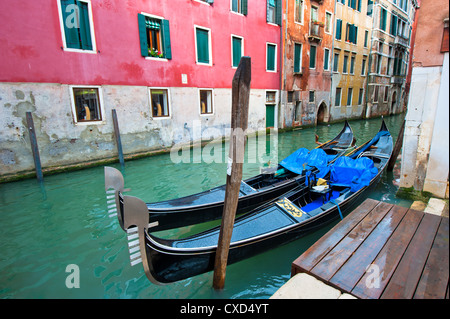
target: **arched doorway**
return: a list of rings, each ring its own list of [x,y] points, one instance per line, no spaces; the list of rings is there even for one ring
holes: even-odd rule
[[[327,107],[325,103],[326,102],[321,102],[318,109],[317,113],[316,124],[320,124],[323,123],[328,122],[328,118]]]
[[[394,114],[396,110],[397,98],[397,93],[395,90],[392,95],[390,111],[390,114]]]

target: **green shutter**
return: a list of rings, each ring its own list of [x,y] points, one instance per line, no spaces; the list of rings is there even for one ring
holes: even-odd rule
[[[328,70],[329,68],[329,50],[324,50],[324,70]]]
[[[266,67],[268,71],[275,71],[275,47],[276,49],[275,45],[268,44],[267,47],[267,62]]]
[[[398,20],[396,15],[392,15],[391,17],[390,34],[394,36],[398,35],[397,34],[397,28]]]
[[[242,0],[242,14],[247,15],[248,11],[248,1],[246,0]]]
[[[61,0],[61,7],[63,23],[66,43],[66,47],[68,48],[81,49],[81,43],[79,37],[77,21],[73,19],[77,16],[73,16],[74,12],[69,9],[66,13],[68,5],[76,5],[76,0]]]
[[[282,22],[282,5],[281,7],[282,2],[281,0],[277,0],[276,3],[276,21],[275,21],[277,25],[281,26]]]
[[[161,26],[163,45],[163,50],[164,58],[169,59],[173,58],[172,57],[171,45],[170,34],[169,21],[167,20],[162,20]]]
[[[233,67],[237,67],[239,64],[242,54],[242,41],[240,38],[232,37],[232,65]]]
[[[357,37],[358,27],[356,25],[352,25],[353,33],[353,38],[352,36],[351,41],[353,44],[357,44]]]
[[[337,40],[341,40],[342,28],[342,21],[341,19],[337,19],[336,22],[336,38]]]
[[[301,51],[301,45],[296,43],[294,45],[294,72],[296,73],[298,73],[302,70],[300,70],[301,66],[300,67],[301,55],[300,57]]]
[[[200,29],[196,29],[197,47],[197,62],[204,63],[209,63],[209,46],[208,31],[206,30]]]
[[[148,50],[147,33],[146,22],[146,18],[143,14],[138,14],[138,23],[139,33],[140,43],[141,55],[145,57],[149,55]]]
[[[313,69],[314,68],[316,67],[316,46],[310,46],[310,60],[309,67]]]
[[[362,0],[358,0],[358,5],[357,9],[360,13],[361,11],[361,4]]]
[[[90,29],[88,4],[83,2],[77,1],[77,4],[79,9],[80,17],[79,16],[80,22],[80,33],[81,43],[82,49],[87,50],[93,50],[92,43]]]
[[[380,29],[383,29],[381,30],[386,31],[386,26],[387,12],[383,7],[381,10],[380,25]]]

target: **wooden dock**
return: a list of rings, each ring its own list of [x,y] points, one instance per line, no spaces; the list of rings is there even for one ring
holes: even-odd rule
[[[449,299],[449,223],[448,218],[434,215],[378,201],[367,199],[292,263],[292,276],[298,273],[307,273],[327,284],[359,298],[368,299]]]

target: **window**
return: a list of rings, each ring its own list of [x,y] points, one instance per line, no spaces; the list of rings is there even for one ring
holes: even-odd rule
[[[318,8],[314,6],[311,6],[311,10],[310,14],[311,18],[311,22],[315,22],[318,21]]]
[[[355,55],[353,55],[351,56],[350,67],[350,74],[354,75],[352,74],[354,74],[355,60]]]
[[[330,12],[326,12],[325,15],[325,32],[330,34],[332,31],[332,14]]]
[[[379,88],[379,86],[374,86],[374,91],[373,102],[378,102]]]
[[[213,112],[212,90],[206,89],[200,89],[199,91],[200,105],[200,114],[212,114]]]
[[[141,56],[148,57],[172,59],[171,48],[169,21],[158,17],[145,14],[138,14],[138,21],[140,42]]]
[[[310,48],[310,61],[309,65],[310,69],[315,69],[316,65],[316,48],[318,48],[314,45],[311,45]]]
[[[368,16],[372,16],[373,8],[373,0],[367,0],[367,14]]]
[[[333,72],[338,72],[339,58],[339,53],[334,53],[333,66]]]
[[[276,54],[277,48],[276,44],[267,43],[266,46],[266,71],[275,72],[276,72]]]
[[[309,102],[315,102],[315,91],[309,91]]]
[[[337,19],[336,22],[336,33],[335,37],[337,40],[341,40],[342,34],[342,21],[341,19]]]
[[[247,0],[231,0],[231,11],[239,13],[246,15],[247,13]]]
[[[380,74],[381,72],[382,59],[382,55],[380,53],[378,56],[377,54],[376,68],[375,73]]]
[[[362,105],[363,103],[363,101],[364,89],[362,88],[359,89],[358,101],[358,105]]]
[[[385,86],[384,89],[384,97],[383,101],[386,102],[388,101],[389,90],[389,86]]]
[[[294,92],[295,91],[288,91],[287,94],[287,101],[288,103],[292,103],[293,102]]]
[[[342,89],[340,88],[336,88],[335,101],[335,106],[340,106],[341,104],[341,95]]]
[[[267,91],[266,94],[266,104],[272,104],[276,103],[276,92],[274,91]]]
[[[365,76],[366,62],[366,58],[364,58],[362,59],[361,70],[361,75],[364,76]]]
[[[281,16],[282,12],[281,7],[281,0],[266,0],[267,11],[266,14],[266,20],[268,23],[272,23],[276,24],[281,25]]]
[[[353,88],[348,88],[347,101],[347,106],[351,106],[352,104],[352,98],[353,92]]]
[[[232,67],[238,67],[240,60],[243,55],[244,50],[243,49],[243,38],[241,37],[236,36],[232,36]]]
[[[328,48],[324,48],[324,70],[329,70],[329,61],[330,53],[329,55],[330,50]]]
[[[195,27],[195,39],[196,45],[195,43],[196,53],[196,63],[201,64],[212,65],[210,39],[210,30],[205,28]]]
[[[358,27],[352,24],[347,23],[346,26],[346,35],[345,40],[348,42],[355,44],[357,43],[357,35]]]
[[[391,17],[390,29],[389,31],[391,35],[396,36],[397,34],[398,19],[396,15],[392,14]]]
[[[387,14],[387,10],[383,8],[381,8],[380,15],[380,26],[379,26],[381,30],[386,31],[386,26]]]
[[[63,43],[64,48],[84,51],[96,52],[95,42],[93,29],[91,4],[90,0],[83,1],[79,0],[60,0],[58,3],[58,9],[60,13],[60,17]]]
[[[92,122],[102,122],[102,117],[103,109],[101,101],[101,87],[71,87],[72,103],[72,109],[74,116],[75,123],[79,124],[84,122],[87,123],[92,124]]]
[[[349,73],[348,72],[348,55],[344,55],[343,65],[343,69],[342,73],[345,74]]]
[[[302,0],[295,0],[295,11],[294,16],[295,22],[299,23],[303,23],[303,17],[304,1]]]
[[[150,89],[151,104],[152,114],[153,118],[164,117],[169,117],[169,109],[168,90],[166,89]]]
[[[294,43],[294,73],[301,73],[302,71],[302,44],[298,43]]]
[[[364,41],[364,47],[367,48],[368,46],[368,30],[365,30]]]

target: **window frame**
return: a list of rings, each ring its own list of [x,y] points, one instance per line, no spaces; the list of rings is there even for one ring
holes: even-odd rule
[[[343,106],[342,105],[342,88],[340,87],[336,87],[335,92],[334,106],[337,107]],[[337,93],[339,89],[339,104],[336,104],[337,98]]]
[[[197,25],[194,24],[194,29],[195,49],[195,55],[196,63],[197,65],[212,66],[213,64],[212,59],[213,61],[212,52],[212,43],[211,30],[212,29]],[[197,29],[203,30],[208,32],[208,56],[209,62],[207,63],[198,61],[198,57],[197,40]]]
[[[169,34],[168,36],[164,34],[163,25],[165,20],[169,26],[168,20],[163,17],[156,15],[151,14],[143,12],[138,13],[139,34],[141,50],[141,56],[148,60],[163,61],[167,61],[172,58],[170,35],[170,28],[167,25],[167,30]],[[151,56],[149,52],[147,55],[143,55],[142,51],[142,47],[141,30],[139,19],[139,15],[152,19],[159,20],[161,25],[159,32],[159,43],[161,47],[161,51],[163,55],[162,57]],[[146,38],[147,46],[147,50],[150,45]],[[169,39],[168,43],[165,43],[166,37]],[[147,27],[146,30],[147,33]]]
[[[204,116],[213,116],[215,111],[214,104],[214,89],[212,88],[198,88],[198,95],[199,115],[203,117]],[[201,106],[201,92],[203,91],[210,91],[211,93],[211,104],[210,109],[211,107],[211,112],[202,113]]]
[[[328,48],[324,48],[324,59],[323,57],[324,62],[324,71],[330,71],[331,66],[330,59],[330,49]],[[327,55],[326,53],[327,51],[328,53]],[[325,67],[326,65],[327,67],[326,69]],[[328,58],[327,57],[328,54]]]
[[[352,54],[350,58],[350,68],[349,73],[350,75],[354,75],[356,59],[356,55],[354,54]]]
[[[325,19],[324,32],[327,34],[332,34],[333,28],[333,13],[329,11],[326,10],[325,13]],[[331,19],[327,20],[327,16],[331,17],[329,18]],[[329,29],[327,33],[327,26]],[[328,25],[328,21],[329,23],[329,27]]]
[[[97,125],[106,123],[104,105],[103,101],[104,101],[103,97],[102,86],[88,85],[69,85],[69,91],[71,107],[73,120],[75,125]],[[100,105],[98,109],[100,113],[101,120],[85,120],[79,121],[78,119],[75,99],[75,95],[73,89],[98,89],[98,95],[97,100]]]
[[[294,61],[293,70],[294,74],[302,74],[302,64],[303,44],[300,42],[294,42]],[[300,48],[299,56],[297,58],[296,53],[296,49],[295,51],[296,46],[299,46]],[[297,59],[298,61],[299,70],[297,72],[295,68],[296,64]]]
[[[265,63],[266,72],[276,73],[277,71],[277,53],[278,47],[276,43],[266,42],[266,65]],[[274,58],[274,70],[269,70],[268,67],[268,51],[269,45],[275,47]]]
[[[310,44],[310,52],[309,59],[310,57],[309,64],[309,69],[315,70],[317,66],[317,45]],[[314,64],[312,68],[311,66],[312,56],[311,52],[313,47],[314,47]]]
[[[62,42],[63,46],[63,50],[69,52],[73,52],[93,54],[97,54],[96,40],[94,28],[91,0],[78,0],[78,1],[86,3],[88,7],[89,28],[91,40],[92,49],[90,50],[85,49],[69,48],[67,45],[65,28],[64,27],[64,21],[62,9],[61,0],[56,0],[58,9]]]
[[[241,3],[240,8],[238,8],[238,11],[234,11],[233,8],[233,0],[230,0],[230,12],[232,12],[232,13],[244,16],[247,15],[248,11],[248,0],[236,0]]]
[[[339,66],[340,52],[334,52],[333,57],[333,65],[332,72],[335,73],[339,73]],[[336,60],[336,56],[337,54],[337,58]]]
[[[151,117],[154,120],[158,120],[171,119],[172,117],[171,103],[170,92],[170,88],[168,87],[148,87],[149,105],[150,109]],[[168,107],[167,105],[168,116],[155,116],[153,115],[152,96],[152,90],[165,90],[167,93],[167,101]]]
[[[237,69],[239,62],[238,62],[236,66],[233,65],[234,59],[233,53],[234,49],[233,42],[233,38],[240,39],[241,43],[241,59],[244,55],[244,37],[233,34],[231,34],[231,66],[233,69]]]
[[[294,7],[294,23],[296,23],[302,25],[304,24],[304,17],[305,5],[305,1],[303,0],[295,0]],[[300,20],[302,21],[297,21],[298,10],[297,5],[297,1],[301,2],[301,15]]]
[[[353,87],[348,87],[347,92],[347,102],[346,106],[350,106],[351,108],[353,101]]]
[[[348,62],[349,54],[344,54],[343,63],[342,75],[343,74],[348,74]]]

